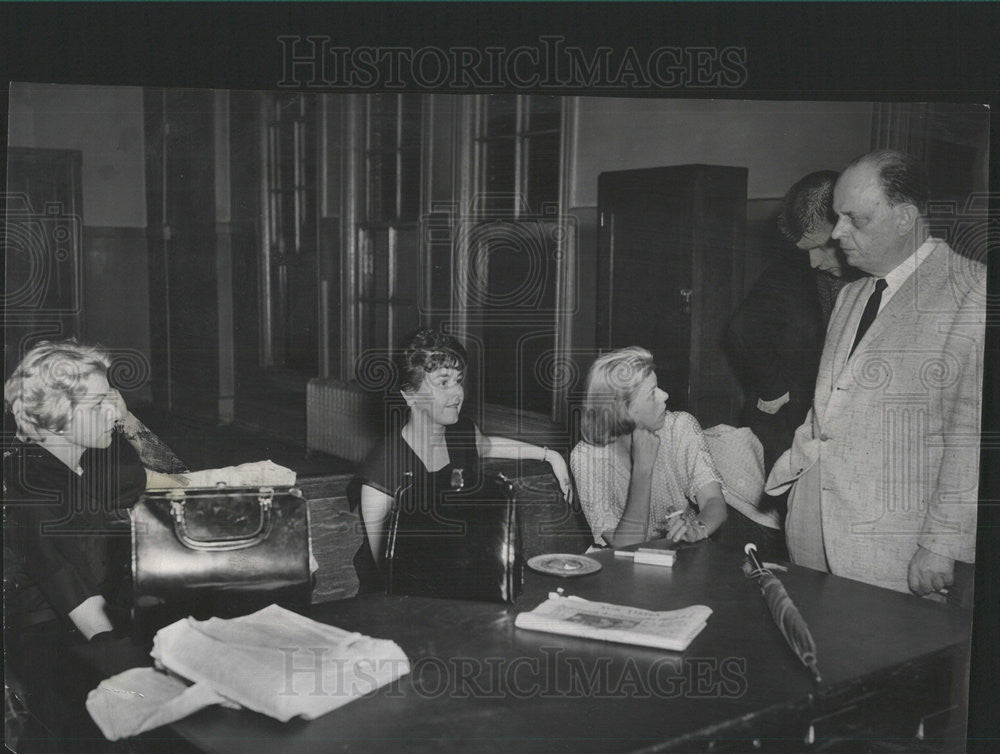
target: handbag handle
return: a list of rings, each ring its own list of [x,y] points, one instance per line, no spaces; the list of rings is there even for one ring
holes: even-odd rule
[[[385,546],[385,560],[391,566],[394,554],[399,515],[400,500],[403,494],[413,486],[414,480],[414,474],[409,471],[404,473],[404,478],[400,485],[396,488],[393,498],[390,514],[390,519],[389,530]]]
[[[274,492],[273,487],[261,487],[258,494],[258,500],[260,512],[260,520],[256,530],[246,535],[223,536],[208,538],[197,538],[191,535],[186,524],[185,511],[185,496],[183,490],[174,490],[169,493],[170,508],[176,534],[180,542],[190,549],[208,551],[223,551],[247,548],[258,544],[268,537],[273,526],[272,513],[272,504]]]

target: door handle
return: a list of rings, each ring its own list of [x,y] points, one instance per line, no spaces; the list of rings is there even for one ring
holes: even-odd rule
[[[687,288],[681,288],[678,292],[682,300],[681,308],[681,312],[686,315],[691,314],[691,301],[693,294],[693,289]]]

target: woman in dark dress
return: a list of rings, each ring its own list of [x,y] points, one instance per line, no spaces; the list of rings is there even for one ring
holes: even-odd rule
[[[457,484],[471,488],[478,479],[481,458],[535,459],[549,463],[565,497],[569,500],[572,494],[569,472],[564,459],[553,450],[506,438],[484,436],[472,421],[461,415],[467,359],[465,349],[454,336],[427,329],[415,332],[397,356],[399,375],[399,391],[408,408],[408,416],[400,429],[391,431],[372,451],[362,465],[351,489],[351,501],[359,507],[366,534],[355,561],[362,592],[378,584],[377,562],[381,560],[385,525],[394,497],[402,485],[412,483],[422,499],[431,499],[437,490],[450,489]]]

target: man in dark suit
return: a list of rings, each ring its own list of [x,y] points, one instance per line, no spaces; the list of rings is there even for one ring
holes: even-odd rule
[[[765,468],[768,473],[779,455],[790,447],[796,428],[803,422],[812,400],[827,323],[839,290],[854,274],[842,260],[840,249],[831,234],[836,218],[832,210],[832,193],[839,174],[829,170],[809,174],[793,185],[784,198],[777,219],[777,227],[787,244],[777,261],[765,270],[735,313],[727,333],[729,351],[743,383],[747,398],[742,420],[762,442]]]

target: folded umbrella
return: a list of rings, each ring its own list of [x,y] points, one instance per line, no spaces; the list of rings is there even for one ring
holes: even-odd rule
[[[807,625],[779,579],[768,569],[763,567],[756,555],[756,546],[749,542],[744,549],[751,564],[750,575],[756,578],[762,594],[776,624],[789,645],[805,666],[809,669],[818,684],[822,680],[818,669],[815,644]]]

